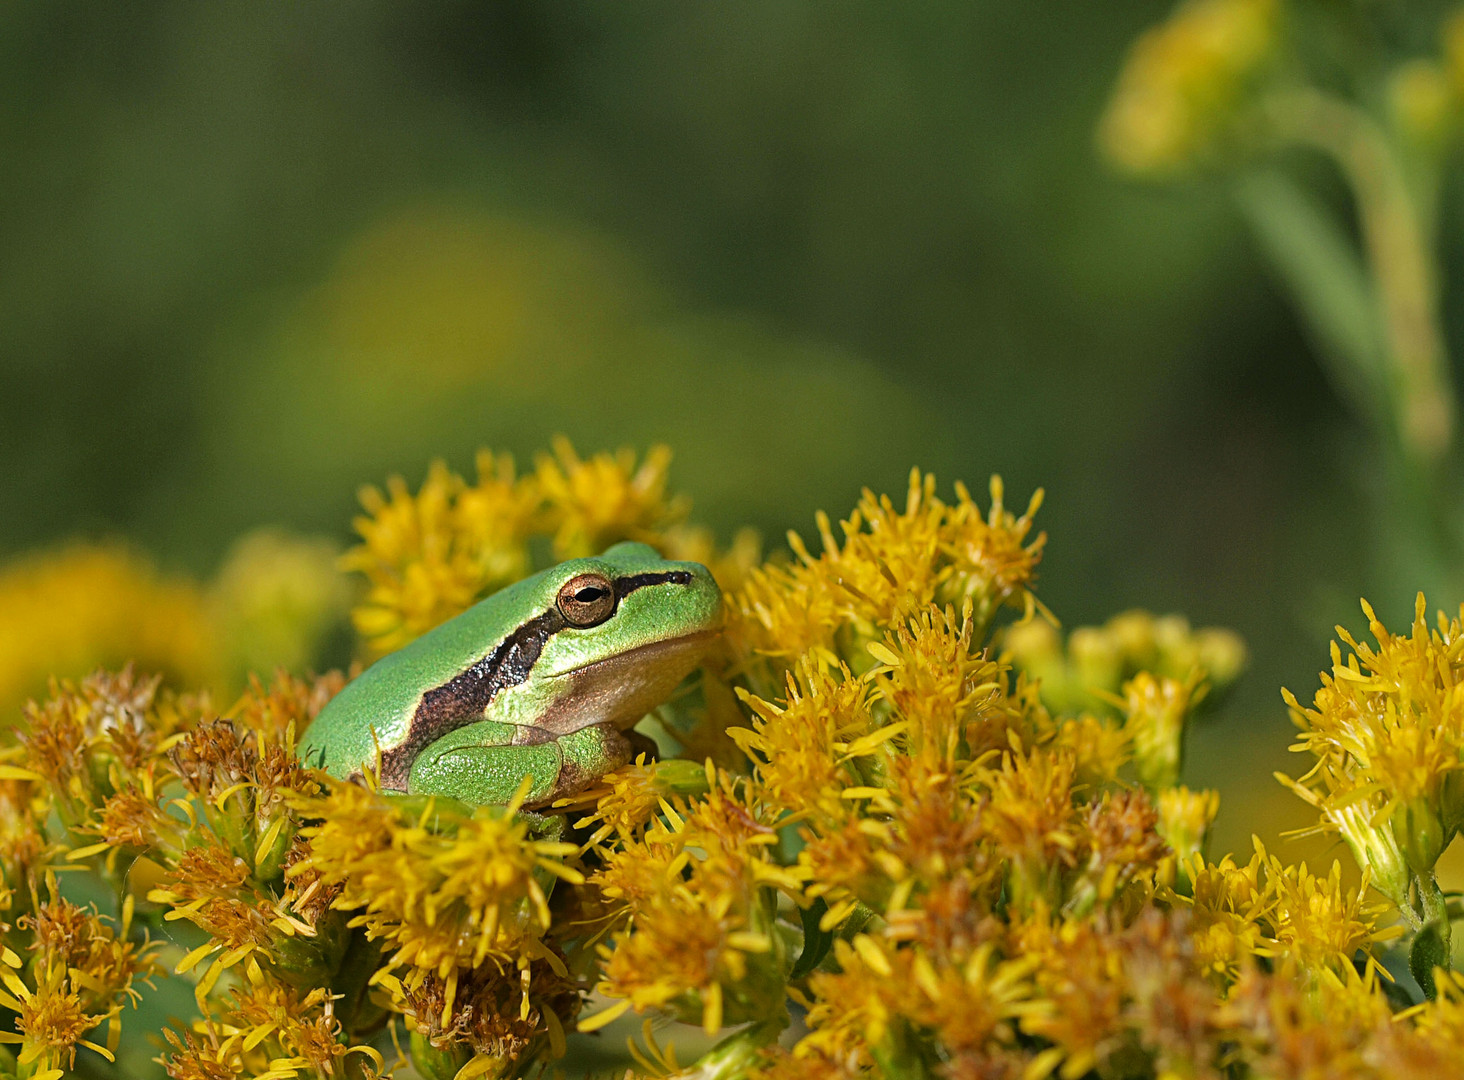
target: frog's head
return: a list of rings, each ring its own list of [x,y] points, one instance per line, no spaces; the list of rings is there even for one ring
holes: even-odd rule
[[[664,560],[651,546],[621,542],[597,557],[571,560],[551,570],[539,585],[545,604],[545,618],[557,625],[546,638],[534,668],[536,679],[550,695],[535,725],[550,733],[570,732],[590,723],[613,723],[626,728],[667,698],[684,677],[698,665],[721,628],[722,615],[721,593],[709,570],[697,563]]]

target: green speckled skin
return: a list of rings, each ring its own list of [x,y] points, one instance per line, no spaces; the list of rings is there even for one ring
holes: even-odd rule
[[[406,789],[414,794],[444,794],[478,804],[508,802],[526,775],[534,777],[526,805],[540,804],[577,790],[630,758],[630,744],[622,732],[663,701],[699,662],[721,623],[721,595],[708,570],[697,563],[666,561],[647,545],[623,542],[596,558],[569,560],[504,589],[371,666],[334,698],[307,729],[299,747],[302,759],[342,779],[374,767],[378,752],[414,745]],[[688,581],[645,585],[625,594],[607,620],[591,628],[561,627],[544,638],[541,651],[522,681],[499,690],[479,715],[460,716],[440,732],[410,729],[425,694],[442,687],[488,657],[513,635],[554,610],[559,589],[569,580],[590,571],[615,580],[674,571],[684,572]]]

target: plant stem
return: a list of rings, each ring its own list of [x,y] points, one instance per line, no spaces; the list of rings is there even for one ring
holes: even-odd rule
[[[1424,226],[1425,214],[1410,189],[1402,167],[1384,129],[1361,109],[1343,100],[1310,88],[1276,93],[1267,103],[1267,112],[1282,138],[1323,151],[1337,162],[1354,193],[1366,257],[1374,279],[1383,320],[1389,370],[1385,374],[1393,396],[1394,435],[1406,461],[1429,476],[1435,473],[1450,449],[1454,437],[1455,405],[1439,314],[1437,262]]]

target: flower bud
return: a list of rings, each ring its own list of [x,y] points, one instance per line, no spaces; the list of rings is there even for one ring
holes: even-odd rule
[[[1210,829],[1218,813],[1220,801],[1219,793],[1213,790],[1193,791],[1184,786],[1163,790],[1158,797],[1159,822],[1156,829],[1174,851],[1182,865],[1190,864],[1196,854],[1202,854],[1206,846]]]
[[[1180,771],[1184,725],[1192,706],[1204,692],[1195,677],[1183,682],[1169,677],[1158,678],[1147,672],[1142,672],[1123,686],[1124,710],[1127,718],[1125,727],[1133,739],[1134,759],[1141,781],[1152,790],[1161,790],[1175,785]]]
[[[1117,687],[1122,676],[1123,656],[1117,640],[1105,631],[1090,626],[1073,629],[1069,639],[1069,651],[1072,658],[1074,689],[1082,691],[1102,690],[1111,691]]]
[[[1371,821],[1374,808],[1367,799],[1324,807],[1323,817],[1337,828],[1350,849],[1358,865],[1370,873],[1372,885],[1402,910],[1409,907],[1409,892],[1412,876],[1406,859],[1400,847],[1393,828],[1375,828]]]
[[[1415,798],[1399,805],[1392,813],[1390,823],[1393,833],[1410,868],[1420,875],[1429,873],[1435,865],[1445,846],[1445,828],[1427,799]]]

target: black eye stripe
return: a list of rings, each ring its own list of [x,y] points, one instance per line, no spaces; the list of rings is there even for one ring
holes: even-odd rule
[[[669,583],[681,585],[690,585],[693,580],[693,574],[686,571],[669,571],[665,572],[652,572],[633,575],[616,579],[615,586],[617,597],[621,599],[639,588]]]

